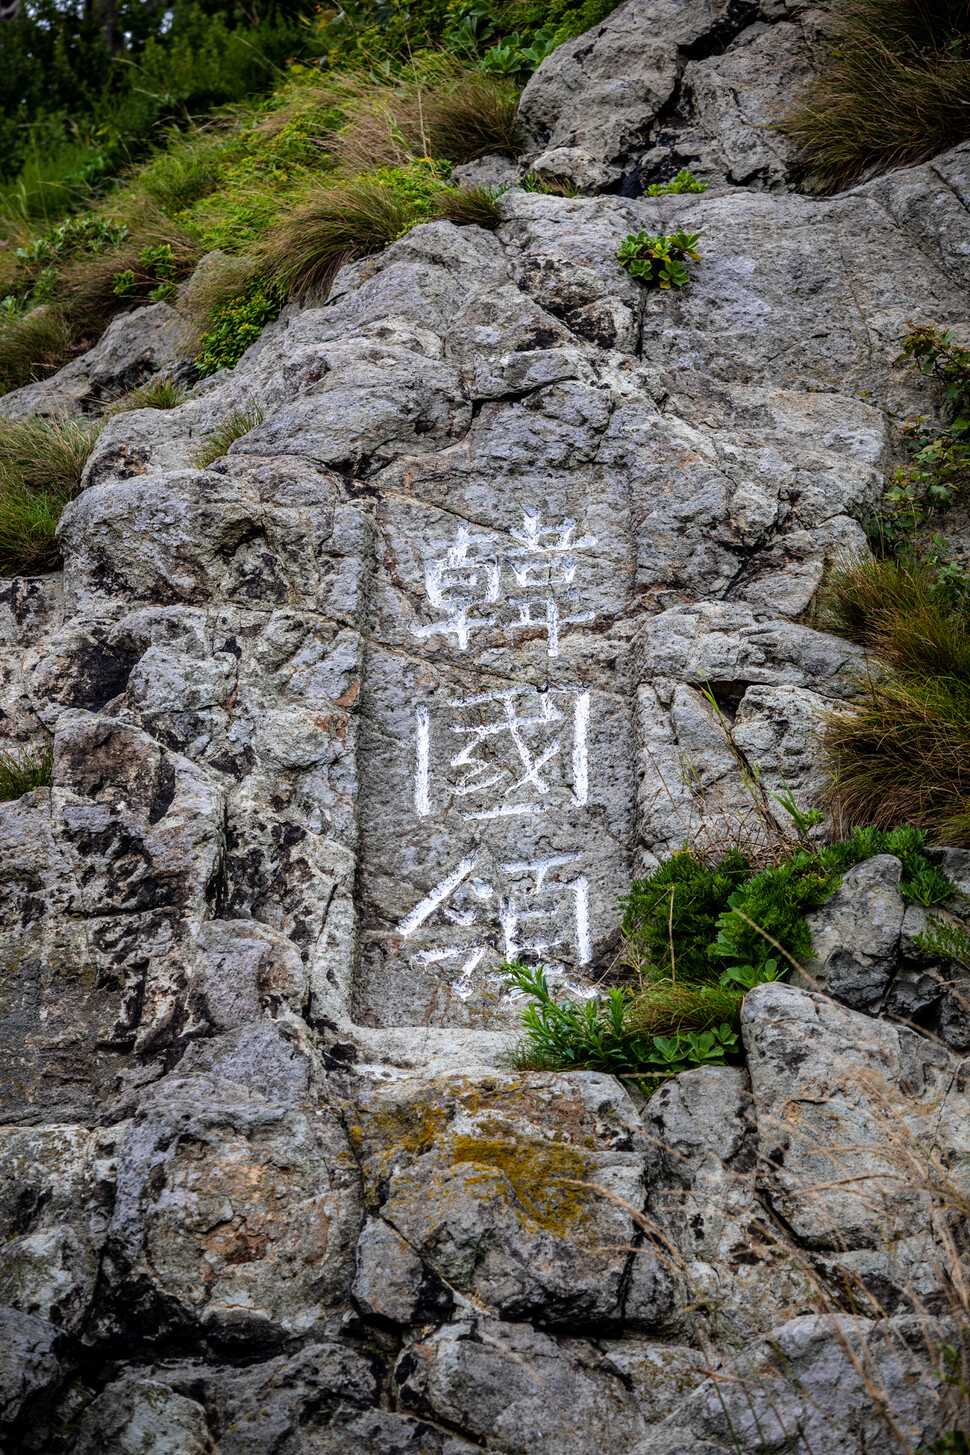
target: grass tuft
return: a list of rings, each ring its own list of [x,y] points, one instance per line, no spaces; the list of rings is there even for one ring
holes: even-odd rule
[[[38,788],[50,786],[52,781],[53,747],[48,744],[41,748],[16,748],[8,752],[0,751],[0,802],[13,801]]]
[[[62,511],[78,490],[81,476],[101,426],[73,421],[50,421],[30,416],[19,419],[0,420],[0,575],[35,574],[56,569],[60,558],[55,533]]]
[[[185,386],[174,383],[171,376],[160,376],[128,391],[111,402],[104,410],[104,415],[109,416],[146,408],[166,410],[178,407],[182,402],[186,393]]]
[[[805,190],[831,192],[846,187],[864,175],[882,172],[893,167],[920,163],[970,136],[970,55],[966,44],[970,25],[970,7],[965,0],[846,0],[830,10],[830,46],[826,62],[793,111],[775,125],[798,146],[806,169]]]
[[[496,192],[486,185],[467,188],[448,189],[433,203],[433,215],[437,218],[449,221],[459,226],[474,225],[493,230],[501,223],[502,217]]]
[[[936,571],[924,562],[883,560],[845,563],[834,573],[823,609],[822,624],[865,647],[887,669],[868,680],[864,698],[854,710],[834,715],[826,725],[822,744],[833,779],[831,800],[844,826],[865,822],[887,828],[904,820],[924,827],[945,842],[970,846],[970,619],[941,593]]]
[[[76,355],[81,344],[81,334],[64,313],[50,305],[40,305],[22,317],[11,317],[0,322],[0,393],[5,393],[50,375]]]
[[[269,238],[263,256],[263,264],[274,283],[297,295],[326,294],[340,268],[353,259],[380,251],[409,227],[415,216],[415,204],[400,193],[370,178],[360,177],[339,185],[319,188]]]
[[[232,412],[223,424],[206,436],[205,442],[195,456],[194,461],[197,468],[204,469],[228,453],[230,446],[262,422],[264,413],[258,404],[253,404],[245,411],[237,410]]]

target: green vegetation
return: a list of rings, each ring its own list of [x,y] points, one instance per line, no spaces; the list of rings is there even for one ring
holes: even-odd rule
[[[798,145],[804,164],[806,190],[835,192],[866,174],[882,172],[896,166],[922,162],[970,136],[970,4],[965,0],[844,0],[827,10],[830,46],[819,76],[810,83],[795,108],[777,127]]]
[[[927,916],[927,929],[915,936],[917,944],[930,953],[970,969],[970,934],[965,929],[951,921],[944,920],[938,916]]]
[[[246,410],[233,411],[222,425],[208,435],[201,449],[196,453],[194,461],[197,468],[204,469],[225,455],[234,442],[248,433],[263,421],[263,411],[257,404],[253,404]]]
[[[939,330],[933,325],[912,326],[900,356],[910,360],[913,368],[938,383],[943,424],[937,425],[924,415],[907,421],[903,428],[912,463],[896,472],[880,513],[879,523],[882,534],[897,543],[901,536],[924,525],[932,515],[948,510],[970,483],[970,351],[954,344],[952,333]]]
[[[233,365],[293,292],[324,291],[342,262],[379,250],[419,222],[441,219],[493,228],[500,219],[496,197],[487,189],[449,186],[452,167],[492,152],[516,155],[515,112],[520,86],[546,49],[607,13],[612,5],[517,2],[490,13],[426,1],[408,8],[374,3],[316,13],[305,31],[309,53],[323,56],[318,65],[295,64],[277,74],[274,92],[194,126],[186,114],[162,151],[129,169],[122,183],[100,198],[90,193],[88,210],[39,228],[28,210],[8,217],[9,246],[0,252],[0,393],[45,376],[94,343],[115,315],[147,301],[173,303],[186,318],[186,356],[196,355],[202,376]],[[191,277],[202,256],[207,258],[204,281]],[[176,7],[178,24],[188,24],[187,9]],[[259,4],[252,14],[269,24]],[[194,8],[200,25],[208,12]]]
[[[970,617],[965,609],[954,610],[933,566],[920,560],[884,560],[852,562],[838,569],[830,584],[823,624],[867,648],[888,669],[867,678],[863,699],[853,710],[831,716],[824,733],[824,749],[833,777],[832,800],[845,823],[863,820],[886,827],[905,819],[929,829],[944,842],[970,845]]]
[[[213,308],[207,331],[201,336],[196,362],[201,377],[205,378],[222,368],[233,368],[246,350],[259,336],[264,326],[278,315],[285,298],[284,289],[256,278],[244,292]]]
[[[555,999],[549,989],[544,971],[513,963],[505,968],[513,986],[533,998],[522,1012],[523,1037],[511,1056],[516,1065],[546,1068],[586,1067],[636,1079],[672,1074],[689,1066],[719,1064],[737,1053],[741,1005],[746,991],[776,979],[811,956],[813,947],[805,914],[820,907],[836,891],[847,868],[877,854],[895,854],[903,863],[903,896],[922,904],[938,904],[955,892],[953,884],[925,855],[926,832],[908,825],[886,832],[873,828],[859,829],[842,842],[819,848],[802,845],[790,849],[778,862],[757,873],[742,854],[732,851],[711,863],[689,849],[675,854],[644,880],[635,882],[622,902],[625,961],[636,982],[610,990],[604,1000]]]
[[[182,401],[186,392],[185,387],[174,383],[170,376],[157,376],[142,385],[130,390],[110,403],[104,410],[105,416],[128,412],[139,409],[148,408],[165,410],[177,407]]]
[[[38,788],[51,786],[52,777],[53,755],[52,744],[39,748],[16,748],[10,751],[0,751],[0,802],[14,800]]]
[[[926,539],[932,520],[961,500],[970,481],[970,351],[957,347],[949,334],[927,325],[912,328],[901,356],[939,385],[942,425],[922,416],[903,425],[912,461],[896,473],[870,528],[878,559],[845,561],[832,574],[821,602],[819,624],[865,647],[882,668],[866,676],[858,705],[829,719],[822,739],[832,777],[831,801],[842,824],[873,823],[885,828],[904,821],[920,825],[947,842],[970,845],[970,575],[962,564],[949,559],[948,545],[938,534]]]
[[[447,0],[414,0],[407,5],[371,0],[349,0],[336,11],[323,9],[315,36],[326,66],[337,69],[409,66],[413,57],[427,51],[451,53],[476,62],[485,72],[524,80],[557,45],[590,29],[613,10],[617,0],[516,0],[492,6],[473,3],[449,4]]]
[[[83,470],[101,426],[74,422],[55,422],[29,416],[20,419],[0,420],[0,575],[35,574],[53,569],[60,563],[55,533],[62,511],[76,493]]]
[[[690,281],[685,265],[687,259],[697,261],[699,257],[696,246],[701,234],[689,234],[680,229],[668,236],[649,236],[643,231],[628,236],[618,249],[617,258],[633,277],[640,279],[648,286],[657,286],[665,290],[675,287],[683,287]]]
[[[312,0],[248,0],[245,7],[223,0],[176,0],[173,6],[133,0],[22,0],[18,18],[0,24],[0,67],[5,81],[0,96],[0,211],[26,222],[50,222],[108,188],[118,172],[145,155],[172,127],[185,127],[192,117],[226,103],[238,103],[272,87],[290,58],[318,54],[308,22],[316,11]]]
[[[688,193],[699,194],[707,190],[707,184],[700,181],[685,167],[679,171],[671,180],[665,183],[656,183],[646,187],[645,196],[652,197]]]

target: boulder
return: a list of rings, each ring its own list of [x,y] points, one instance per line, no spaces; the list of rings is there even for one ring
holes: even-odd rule
[[[789,107],[792,95],[812,76],[811,50],[817,33],[814,12],[787,14],[784,6],[767,3],[731,7],[671,0],[628,0],[587,33],[558,47],[541,65],[525,87],[518,115],[529,149],[528,163],[539,175],[567,178],[581,188],[600,191],[621,181],[623,195],[639,196],[651,182],[668,180],[685,165],[707,183],[782,188],[789,183],[795,156],[789,144],[767,126]]]
[[[58,1330],[47,1322],[15,1309],[0,1307],[0,1435],[33,1403],[52,1395],[66,1372],[58,1356],[63,1342]]]
[[[838,888],[822,907],[806,916],[814,947],[814,955],[804,963],[803,972],[808,986],[824,991],[856,1010],[878,1011],[895,970],[906,908],[899,887],[902,871],[901,861],[886,853],[869,858],[846,871]]]
[[[940,1261],[932,1240],[944,1234],[939,1196],[948,1174],[962,1181],[961,1169],[970,1140],[970,1114],[958,1059],[940,1045],[907,1028],[862,1015],[818,993],[777,982],[755,988],[743,1001],[742,1027],[758,1129],[759,1154],[773,1202],[803,1246],[834,1250],[874,1249],[903,1236],[923,1235],[926,1261]]]
[[[649,1248],[631,1251],[641,1237],[630,1212],[644,1208],[643,1143],[632,1103],[611,1078],[592,1073],[561,1075],[494,1073],[488,1076],[364,1083],[356,1091],[351,1135],[365,1181],[365,1195],[381,1216],[368,1222],[358,1247],[355,1293],[363,1307],[400,1322],[425,1322],[429,1311],[458,1296],[505,1319],[536,1319],[547,1325],[625,1321],[637,1327],[662,1325],[672,1307],[673,1289],[662,1258]]]

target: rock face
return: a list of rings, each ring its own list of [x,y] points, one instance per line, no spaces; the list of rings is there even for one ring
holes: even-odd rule
[[[877,858],[851,872],[816,924],[812,987],[763,986],[745,1002],[747,1070],[708,1067],[670,1081],[644,1107],[608,1076],[509,1071],[501,1062],[519,1016],[500,966],[516,954],[544,961],[555,984],[591,995],[616,956],[617,899],[633,876],[676,848],[758,831],[744,767],[809,807],[819,791],[815,731],[858,690],[861,654],[805,620],[828,564],[866,544],[857,518],[885,487],[898,417],[929,407],[921,381],[896,362],[908,320],[964,324],[970,267],[970,145],[823,202],[782,191],[788,160],[759,124],[805,64],[812,16],[633,1],[539,68],[522,106],[547,170],[604,186],[690,161],[730,187],[680,197],[503,195],[497,233],[435,222],[341,272],[325,306],[288,308],[233,370],[199,384],[179,408],[111,417],[60,528],[63,572],[0,586],[0,730],[6,743],[54,742],[53,784],[0,807],[0,1448],[5,1454],[456,1455],[468,1451],[657,1455],[742,1448],[751,1455],[895,1455],[940,1433],[932,1348],[947,1337],[947,1230],[917,1177],[961,1177],[969,1134],[960,1058],[970,1041],[953,972],[919,957],[919,913],[900,899],[897,861]],[[167,315],[144,309],[61,375],[4,400],[5,413],[90,402],[136,367],[163,368]],[[645,293],[615,262],[624,235],[679,225],[702,232],[701,260],[682,294]],[[255,403],[264,419],[204,471],[193,463],[206,434]],[[895,1413],[888,1419],[860,1371],[875,1370]],[[970,890],[965,862],[943,866]]]
[[[793,170],[794,154],[786,140],[766,127],[790,109],[792,98],[813,74],[812,57],[820,42],[819,11],[774,0],[751,3],[715,0],[627,0],[594,29],[556,49],[526,85],[519,117],[532,149],[529,160],[539,176],[564,177],[582,187],[638,196],[652,183],[668,181],[685,165],[704,182],[783,191]]]

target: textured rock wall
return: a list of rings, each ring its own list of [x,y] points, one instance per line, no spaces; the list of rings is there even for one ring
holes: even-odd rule
[[[946,1160],[965,1154],[967,1109],[954,1053],[860,1012],[921,994],[918,967],[895,973],[904,922],[814,969],[854,1010],[801,988],[766,986],[747,999],[744,1039],[752,1071],[688,1072],[641,1109],[608,1077],[497,1070],[518,1015],[498,968],[511,953],[545,959],[558,983],[589,990],[615,955],[616,900],[633,875],[695,834],[732,832],[749,807],[737,755],[812,802],[817,714],[851,697],[860,654],[805,622],[827,563],[865,542],[856,518],[884,487],[898,416],[929,406],[917,379],[895,361],[908,319],[965,326],[970,260],[970,146],[824,202],[789,194],[766,162],[751,186],[656,200],[505,193],[498,233],[431,223],[341,273],[325,306],[288,308],[232,371],[199,384],[180,408],[111,418],[60,528],[63,574],[5,583],[0,596],[0,730],[17,743],[54,735],[54,784],[1,807],[0,1158],[1,1441],[13,1452],[340,1452],[690,1452],[728,1449],[734,1427],[746,1451],[895,1452],[857,1370],[877,1367],[915,1440],[932,1432],[934,1384],[914,1353],[905,1283],[915,1267],[934,1291],[933,1231],[903,1199],[867,1221],[851,1196],[804,1200],[840,1143],[878,1144],[873,1077]],[[725,95],[730,73],[808,22],[765,16],[715,56],[688,49],[742,19],[631,4],[553,59],[559,88],[602,47],[663,34],[680,90]],[[75,406],[173,348],[171,311],[161,304],[120,320],[86,360],[4,401],[5,412]],[[755,1235],[765,1198],[783,1210],[803,1249],[892,1294],[889,1326],[859,1311],[834,1331],[814,1310],[804,1267]],[[700,230],[702,259],[682,295],[646,293],[614,261],[628,231]],[[205,433],[255,403],[265,418],[207,470],[192,464]],[[646,147],[629,95],[596,102],[567,82],[607,131],[620,112]],[[716,1376],[740,1346],[761,1380],[755,1396]],[[637,157],[624,139],[593,147],[607,182]],[[547,104],[548,61],[526,92],[526,119]],[[700,1288],[709,1342],[681,1311]],[[668,1241],[645,1237],[644,1212]]]

